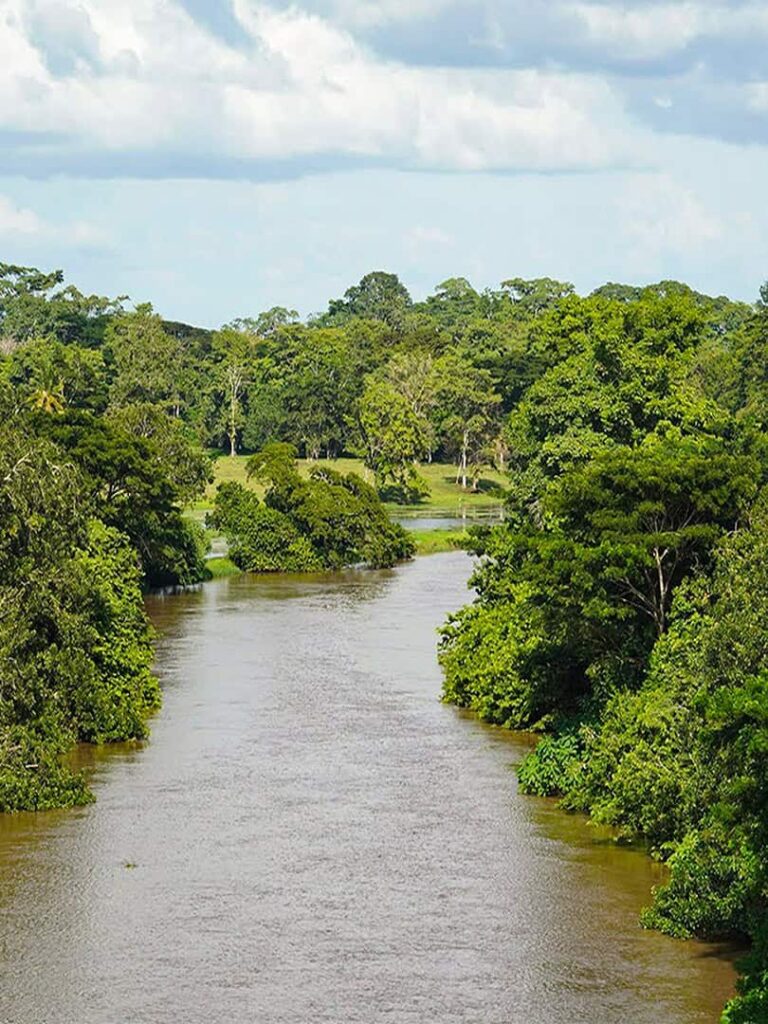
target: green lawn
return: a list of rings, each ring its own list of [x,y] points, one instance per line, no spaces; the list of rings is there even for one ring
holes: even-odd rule
[[[491,470],[485,472],[477,493],[466,491],[455,482],[456,467],[448,464],[433,463],[422,465],[419,471],[430,487],[430,496],[412,509],[425,512],[461,513],[462,509],[477,510],[498,507],[503,500],[499,488],[505,486],[506,482],[504,475]],[[217,484],[226,481],[237,481],[259,493],[262,488],[246,479],[245,466],[248,460],[247,456],[220,456],[214,462],[215,480],[207,489],[204,497],[195,504],[195,509],[203,511],[211,507]],[[314,463],[306,460],[299,460],[300,471],[305,472],[313,465],[326,465],[342,473],[355,472],[370,481],[370,474],[359,459],[342,458],[335,460],[320,460]],[[394,510],[403,506],[389,506]]]

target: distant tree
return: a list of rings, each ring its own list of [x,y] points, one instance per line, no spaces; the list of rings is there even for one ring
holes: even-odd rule
[[[500,397],[494,390],[492,377],[487,371],[477,368],[467,359],[451,352],[436,362],[436,415],[439,435],[447,451],[455,455],[457,463],[457,479],[466,488],[471,477],[472,487],[476,488],[481,468],[489,462],[489,450],[499,430]]]
[[[520,309],[527,315],[535,316],[549,308],[560,300],[575,294],[574,286],[568,282],[562,282],[547,277],[528,280],[521,278],[513,278],[502,282],[501,288]]]
[[[165,331],[162,318],[154,312],[151,304],[139,304],[133,312],[121,314],[110,323],[107,333],[107,347],[113,363],[115,374],[110,393],[110,402],[116,406],[139,402],[161,404],[176,416],[180,415],[181,407],[180,385],[183,371],[183,349],[180,341]]]
[[[378,488],[384,490],[391,486],[395,499],[407,503],[419,499],[427,492],[427,488],[417,469],[417,464],[431,448],[432,438],[430,423],[424,412],[415,410],[412,401],[393,383],[371,377],[359,402],[358,419],[364,463],[374,473]]]
[[[413,350],[396,354],[384,368],[384,379],[407,401],[415,415],[427,419],[434,408],[436,400],[435,361],[429,352],[422,350]]]
[[[252,361],[255,339],[251,334],[228,325],[224,327],[213,336],[213,354],[215,361],[216,384],[222,396],[222,418],[231,456],[236,455],[239,432],[243,424],[243,402],[251,377]]]
[[[353,317],[366,319],[379,320],[385,323],[391,328],[397,330],[403,327],[406,314],[412,302],[409,292],[396,275],[382,271],[374,271],[364,276],[358,284],[349,288],[341,299],[330,302],[326,318],[331,322],[342,322]]]
[[[64,274],[59,270],[47,273],[32,268],[8,264],[0,264],[0,349],[9,352],[18,344],[37,338],[94,347],[102,343],[106,327],[112,316],[121,310],[125,297],[113,300],[94,295],[86,296],[72,286],[63,286]]]
[[[612,282],[608,282],[595,289],[591,294],[592,297],[598,297],[620,302],[634,302],[641,298],[643,289],[639,286],[630,285]]]
[[[264,503],[239,484],[223,484],[219,489],[210,523],[225,532],[230,542],[233,559],[243,568],[253,571],[305,571],[363,563],[383,567],[413,555],[413,543],[403,529],[391,521],[374,489],[354,474],[344,475],[324,467],[313,467],[308,479],[300,475],[295,460],[296,450],[283,442],[267,446],[248,461],[247,473],[267,488]]]
[[[437,286],[433,295],[427,298],[424,307],[442,327],[451,328],[454,339],[467,322],[480,314],[482,303],[480,295],[465,277],[448,278]]]
[[[99,411],[106,405],[107,393],[106,367],[100,351],[52,340],[35,339],[16,347],[8,363],[8,379],[26,395],[31,405],[50,411],[59,411],[66,407],[86,408]]]
[[[280,306],[276,306],[260,313],[255,318],[239,318],[233,321],[231,326],[240,331],[252,334],[258,337],[268,338],[274,336],[280,328],[299,321],[299,313],[295,310]]]

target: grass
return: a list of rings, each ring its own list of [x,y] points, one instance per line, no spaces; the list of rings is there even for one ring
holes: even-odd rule
[[[499,507],[502,502],[501,488],[506,484],[505,476],[489,469],[480,481],[477,493],[465,490],[455,480],[456,468],[450,464],[432,463],[422,465],[419,471],[429,485],[430,495],[420,503],[409,508],[422,512],[437,511],[461,514],[463,510],[478,510]],[[204,495],[193,507],[200,513],[212,507],[217,484],[227,481],[237,481],[259,493],[263,490],[258,484],[247,480],[245,473],[248,456],[221,456],[214,461],[214,482],[208,486]],[[301,459],[299,463],[300,472],[307,474],[312,466],[325,465],[342,473],[354,472],[368,480],[372,478],[360,459],[341,458],[336,460],[320,460],[316,462]],[[388,505],[391,510],[402,509],[404,506]]]
[[[210,558],[206,562],[206,567],[212,580],[241,574],[241,570],[227,557]]]
[[[468,531],[453,529],[435,529],[425,530],[409,531],[416,545],[416,556],[428,555],[450,551],[467,547]]]

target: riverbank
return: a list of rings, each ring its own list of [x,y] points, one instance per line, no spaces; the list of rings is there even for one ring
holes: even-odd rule
[[[467,548],[469,537],[467,529],[458,529],[450,526],[445,528],[436,528],[424,530],[417,529],[408,531],[415,544],[415,553],[416,557],[438,554]],[[207,560],[206,564],[211,580],[224,578],[240,574],[242,570],[225,555],[220,554]]]

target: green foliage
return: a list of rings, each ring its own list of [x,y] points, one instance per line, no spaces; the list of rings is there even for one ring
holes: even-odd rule
[[[439,528],[431,530],[418,529],[409,531],[418,555],[426,555],[465,548],[470,540],[467,530]]]
[[[195,499],[212,479],[212,466],[210,458],[200,445],[194,433],[183,420],[166,414],[161,407],[147,403],[126,405],[108,412],[108,421],[120,430],[135,437],[145,439],[148,444],[148,457],[159,474],[166,476],[174,491],[174,501],[180,505],[186,505]]]
[[[56,417],[38,417],[37,429],[53,440],[80,467],[92,509],[106,523],[126,534],[135,548],[141,561],[147,586],[187,585],[205,579],[204,557],[206,549],[202,534],[182,515],[181,500],[194,494],[195,482],[208,474],[207,462],[193,450],[187,450],[181,432],[171,427],[147,436],[138,434],[124,409],[112,419],[72,411]]]
[[[542,797],[567,794],[577,787],[583,766],[584,741],[583,736],[584,725],[579,718],[558,725],[556,733],[542,738],[531,753],[520,764],[517,774],[522,792]]]
[[[107,330],[107,351],[113,364],[115,373],[110,396],[113,404],[117,406],[133,403],[146,403],[160,405],[170,411],[178,411],[182,403],[181,384],[183,380],[182,362],[183,354],[182,345],[178,338],[166,332],[162,319],[149,304],[141,304],[132,312],[115,317]]]
[[[514,729],[532,727],[556,707],[556,702],[563,693],[570,691],[574,701],[580,691],[579,677],[568,678],[563,651],[564,637],[552,634],[537,607],[532,590],[521,583],[504,602],[468,607],[451,617],[441,631],[440,658],[445,674],[444,700],[475,711],[483,720]]]
[[[411,299],[407,290],[396,275],[380,271],[374,271],[364,276],[358,284],[351,287],[346,291],[343,299],[332,301],[325,319],[331,322],[339,322],[354,317],[365,319],[379,320],[396,330],[403,326],[406,313],[411,304]]]
[[[241,574],[242,570],[228,557],[214,557],[207,560],[206,564],[207,578],[213,580]]]
[[[436,381],[437,431],[447,450],[455,456],[458,466],[458,476],[466,489],[469,480],[475,490],[482,469],[490,462],[490,446],[499,429],[498,416],[501,400],[493,389],[493,381],[489,372],[475,367],[467,358],[449,352],[438,360],[435,369]]]
[[[48,273],[32,268],[0,263],[0,339],[8,349],[33,339],[74,343],[87,348],[96,347],[103,343],[106,328],[113,316],[121,311],[123,298],[112,300],[97,296],[86,296],[72,286],[63,286],[64,274],[58,270]]]
[[[268,485],[264,504],[253,492],[234,482],[219,485],[213,512],[208,517],[209,525],[223,532],[229,541],[231,560],[241,568],[250,571],[315,571],[319,569],[335,569],[360,563],[376,567],[388,566],[413,555],[414,545],[404,530],[391,522],[374,489],[353,474],[343,475],[324,468],[315,468],[307,479],[300,476],[294,460],[295,450],[282,442],[268,446],[250,460],[249,471]]]
[[[365,464],[375,475],[378,487],[388,498],[402,504],[413,504],[428,493],[428,488],[416,469],[418,460],[427,455],[430,445],[430,426],[426,417],[415,410],[405,394],[388,381],[371,379],[359,402],[359,425],[363,443],[362,450]]]
[[[753,930],[753,946],[749,955],[739,965],[744,975],[739,981],[737,987],[738,995],[728,1003],[721,1019],[721,1024],[761,1024],[768,1020],[768,920],[763,919]]]
[[[88,499],[78,472],[51,444],[27,436],[15,426],[4,426],[0,440],[0,722],[0,810],[37,809],[86,802],[90,797],[83,780],[68,769],[60,757],[77,741],[98,742],[144,736],[146,718],[159,704],[159,691],[150,671],[152,657],[151,638],[143,606],[135,557],[123,536],[88,517]]]
[[[24,396],[28,405],[47,411],[61,411],[70,406],[98,411],[104,410],[107,399],[107,372],[103,357],[100,351],[51,340],[32,339],[15,348],[9,361],[8,379]],[[56,402],[53,407],[44,405],[44,395],[55,396]]]
[[[213,512],[208,517],[209,525],[225,534],[229,542],[229,557],[240,570],[256,572],[299,572],[316,571],[322,568],[322,563],[307,538],[301,535],[287,515],[260,502],[256,495],[236,483],[226,483],[219,486]]]
[[[544,499],[543,506],[570,542],[573,562],[582,562],[593,583],[585,596],[590,600],[585,612],[590,615],[609,616],[619,603],[650,618],[659,636],[666,631],[669,608],[676,585],[696,566],[703,563],[719,534],[735,525],[756,493],[761,467],[750,457],[730,455],[720,443],[681,438],[672,433],[662,438],[651,434],[639,448],[618,447],[595,456],[585,467],[565,475]]]
[[[762,399],[768,341],[763,312],[701,295],[673,281],[646,288],[606,287],[588,301],[564,293],[542,307],[527,327],[528,367],[539,367],[511,413],[506,432],[512,468],[508,524],[474,536],[476,603],[449,620],[441,641],[446,697],[491,721],[516,728],[543,725],[551,730],[519,768],[520,786],[531,794],[563,796],[563,803],[648,844],[670,871],[642,922],[676,936],[752,936],[755,944],[738,997],[726,1009],[725,1022],[766,1020],[766,920],[768,876],[768,499],[758,496],[768,470]]]

